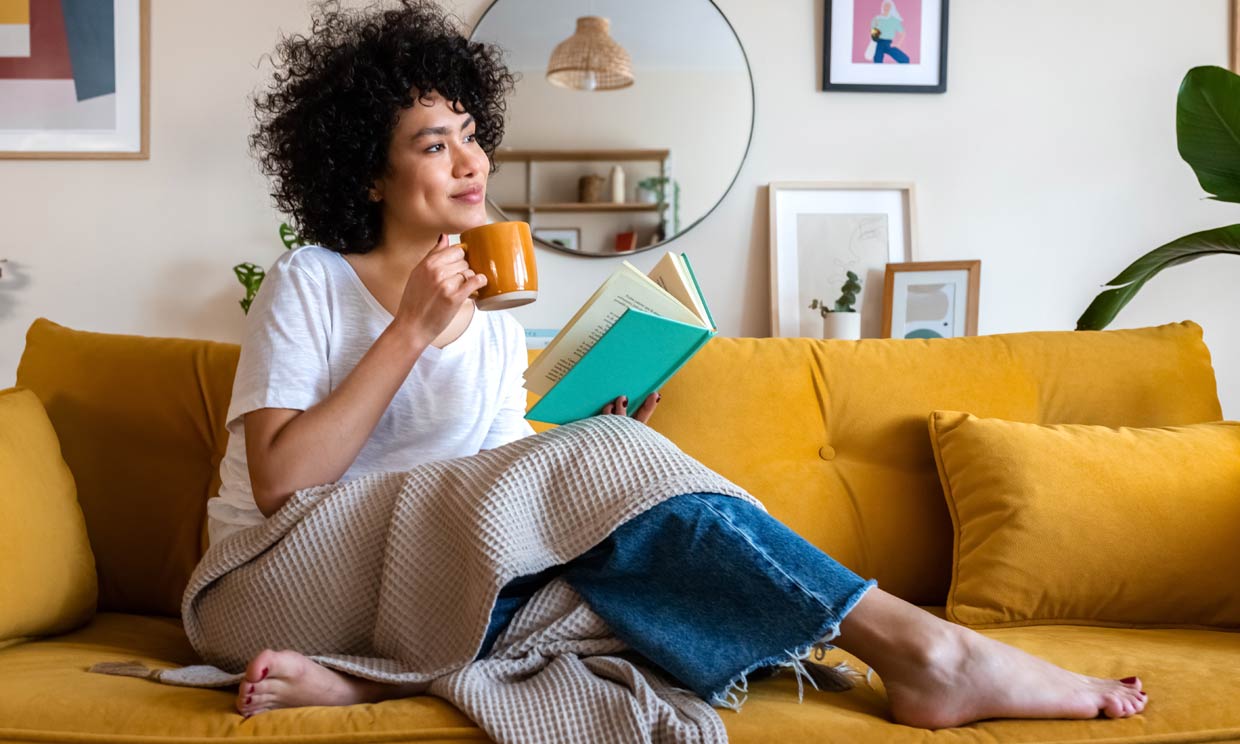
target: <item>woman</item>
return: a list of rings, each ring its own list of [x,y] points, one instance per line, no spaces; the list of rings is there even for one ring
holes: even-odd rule
[[[213,542],[275,513],[296,490],[372,472],[403,470],[433,459],[465,456],[530,435],[521,380],[526,356],[522,327],[506,312],[479,313],[470,296],[486,283],[444,237],[485,222],[484,197],[493,152],[502,137],[504,96],[514,85],[495,48],[466,41],[430,0],[406,0],[394,11],[341,12],[333,3],[321,8],[311,34],[283,40],[276,89],[257,98],[260,122],[251,142],[267,174],[274,178],[274,198],[311,244],[284,254],[271,268],[249,314],[228,420],[231,437],[222,469],[221,498],[211,501],[210,528]],[[786,632],[796,646],[829,640],[865,661],[883,678],[896,722],[936,729],[991,717],[1123,717],[1142,711],[1146,699],[1136,678],[1119,681],[1080,676],[934,616],[876,588],[749,503],[715,494],[682,494],[661,503],[623,524],[602,544],[564,565],[513,581],[502,591],[480,652],[483,656],[518,608],[551,576],[563,576],[627,643],[719,705],[719,692],[694,683],[700,658],[686,661],[683,640],[695,632],[704,644],[717,635]],[[251,659],[235,705],[245,716],[280,707],[347,704],[402,696],[409,691],[325,669],[294,650],[267,650]],[[725,584],[718,606],[683,606],[683,625],[667,625],[666,605],[644,612],[661,591],[676,597],[686,577]],[[765,660],[730,656],[723,638],[708,659],[738,680]],[[639,405],[633,418],[646,423],[659,403],[656,393]],[[631,403],[620,397],[599,413],[627,415]]]
[[[883,64],[888,53],[898,64],[909,64],[910,58],[898,46],[905,36],[902,17],[895,5],[894,0],[884,0],[881,7],[881,14],[875,17],[871,22],[872,34],[876,43],[873,61],[877,64]]]

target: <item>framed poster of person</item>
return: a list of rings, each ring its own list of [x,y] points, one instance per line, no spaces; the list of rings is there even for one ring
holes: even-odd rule
[[[942,93],[946,90],[947,58],[948,0],[824,0],[824,24],[822,90],[833,91]]]

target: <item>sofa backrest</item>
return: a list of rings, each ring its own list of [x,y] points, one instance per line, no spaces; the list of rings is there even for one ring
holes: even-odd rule
[[[952,532],[927,433],[927,416],[937,408],[1025,422],[1149,426],[1195,423],[1222,418],[1213,371],[1200,326],[1186,321],[1157,327],[1096,332],[1047,331],[933,340],[872,339],[843,341],[796,338],[714,338],[662,388],[663,399],[649,424],[685,451],[761,499],[772,514],[849,567],[905,599],[922,605],[942,605],[949,585]],[[31,326],[16,380],[43,399],[75,478],[100,575],[100,610],[177,615],[183,589],[205,545],[205,501],[216,493],[227,434],[224,427],[239,346],[208,341],[138,337],[75,331],[40,318]]]

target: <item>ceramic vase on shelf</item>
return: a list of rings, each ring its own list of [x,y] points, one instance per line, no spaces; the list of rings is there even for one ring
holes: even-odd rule
[[[861,338],[860,312],[853,311],[851,312],[828,312],[823,317],[823,339],[857,340]]]
[[[611,201],[614,203],[624,203],[625,199],[625,174],[623,168],[618,165],[614,165],[611,170]]]

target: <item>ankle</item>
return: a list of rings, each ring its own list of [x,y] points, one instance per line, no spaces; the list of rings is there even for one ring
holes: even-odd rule
[[[878,595],[875,602],[866,607],[867,611],[859,614],[854,610],[841,625],[841,635],[832,643],[864,661],[883,677],[923,674],[934,670],[948,668],[959,661],[966,649],[968,639],[963,635],[967,630],[889,595]]]

